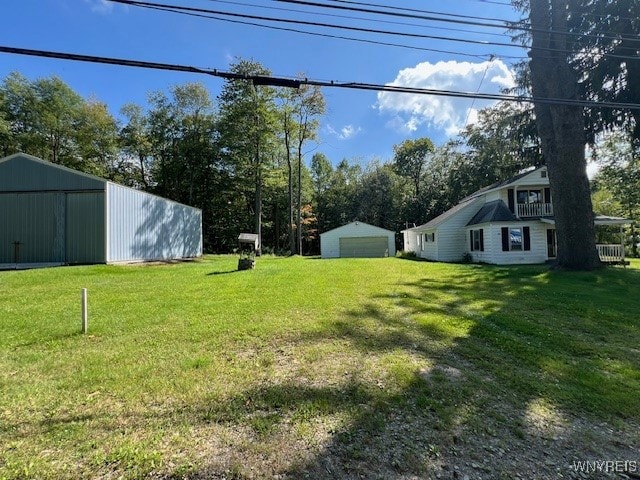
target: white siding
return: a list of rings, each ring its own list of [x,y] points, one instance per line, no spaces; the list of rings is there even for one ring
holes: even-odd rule
[[[547,171],[546,167],[539,169],[534,171],[527,175],[526,175],[510,184],[507,188],[512,188],[520,186],[549,186],[549,180],[547,175]],[[543,178],[543,174],[545,175]]]
[[[201,210],[184,205],[119,185],[108,183],[107,188],[108,218],[107,262],[162,260],[202,256],[202,214]]]
[[[438,226],[436,237],[437,256],[434,260],[446,262],[455,262],[461,260],[465,252],[469,252],[466,229],[466,225],[481,208],[486,201],[481,197],[481,201],[470,204],[469,208],[464,209]]]
[[[418,233],[412,230],[405,230],[401,233],[403,233],[403,247],[404,251],[409,252],[417,252],[418,247],[417,243],[418,239]]]
[[[437,260],[437,238],[438,240],[437,228],[431,228],[419,231],[420,232],[413,231],[409,231],[411,235],[412,239],[409,246],[411,248],[407,248],[407,244],[405,244],[405,250],[415,252],[418,257],[433,260]],[[433,234],[434,241],[427,241],[426,237]]]
[[[395,256],[395,232],[361,222],[354,222],[320,234],[321,258],[340,258],[340,238],[351,238],[374,237],[386,236],[388,240],[389,252],[388,256]]]
[[[415,252],[417,256],[434,261],[453,262],[460,261],[464,255],[469,249],[466,239],[466,225],[482,207],[486,201],[484,195],[472,201],[436,226],[432,226],[421,229],[414,229],[405,231],[405,250]],[[435,232],[435,242],[424,244],[424,249],[419,248],[418,235]]]
[[[507,189],[500,189],[502,190],[492,191],[494,192],[489,192],[485,195],[485,199],[484,203],[486,203],[497,200],[503,200],[507,205]]]
[[[488,224],[473,226],[473,229],[484,229],[484,252],[471,252],[474,262],[482,262],[502,265],[519,264],[536,264],[543,263],[548,260],[546,238],[546,231],[548,226],[540,222],[533,221],[527,222]],[[530,233],[531,251],[502,251],[502,235],[501,231],[502,227],[516,227],[521,228],[527,226],[530,228]],[[471,227],[466,230],[466,239],[468,245],[469,243],[469,231]]]

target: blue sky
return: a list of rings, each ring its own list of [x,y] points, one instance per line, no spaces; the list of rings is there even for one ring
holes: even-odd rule
[[[187,65],[225,70],[238,58],[257,60],[277,76],[294,76],[301,73],[312,79],[361,82],[492,93],[512,83],[510,68],[516,57],[527,53],[518,48],[370,34],[308,26],[276,25],[324,34],[350,36],[368,40],[402,44],[414,48],[402,48],[307,35],[125,6],[104,0],[21,0],[8,2],[3,9],[3,27],[0,31],[0,45]],[[323,90],[327,103],[327,113],[321,120],[319,144],[309,148],[324,153],[335,163],[344,158],[366,163],[374,159],[386,161],[392,157],[393,146],[407,138],[429,137],[438,145],[455,135],[466,122],[473,122],[478,109],[489,105],[485,102],[440,97],[393,94],[327,88]],[[145,105],[148,93],[188,82],[202,82],[215,97],[223,84],[222,79],[198,75],[28,57],[0,53],[0,79],[15,70],[32,79],[57,75],[85,98],[91,96],[107,104],[112,114],[118,117],[121,106],[131,102]],[[297,5],[271,0],[227,1],[205,0],[157,0],[158,2],[263,16],[300,19],[357,27],[506,43],[510,42],[503,29],[489,29],[470,25],[391,17]],[[463,21],[485,18],[514,19],[518,16],[505,0],[457,0],[449,2],[417,0],[404,0],[391,3],[395,8],[408,8],[464,15]],[[439,53],[420,49],[446,50],[453,53]],[[333,0],[319,0],[325,4],[341,4]],[[488,55],[497,55],[490,63]]]

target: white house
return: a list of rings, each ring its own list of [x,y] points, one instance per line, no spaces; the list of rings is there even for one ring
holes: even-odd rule
[[[482,262],[496,264],[528,264],[543,263],[556,257],[557,248],[553,207],[546,167],[542,166],[482,189],[462,200],[459,204],[423,225],[403,230],[404,251],[415,252],[418,257],[436,261],[452,262],[459,261],[468,253],[474,262]],[[624,245],[597,245],[602,261],[624,261]],[[607,217],[595,217],[595,225],[620,225],[629,223],[626,219]]]
[[[395,256],[396,251],[395,246],[395,232],[362,222],[356,221],[348,224],[320,234],[321,258],[361,257],[382,257]]]

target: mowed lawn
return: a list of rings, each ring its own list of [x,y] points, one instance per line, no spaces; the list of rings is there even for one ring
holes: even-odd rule
[[[553,272],[544,266],[506,267],[440,264],[397,259],[258,258],[256,270],[236,272],[236,256],[209,256],[199,261],[164,265],[94,266],[0,272],[0,478],[229,478],[477,478],[542,478],[573,477],[576,461],[595,460],[639,461],[640,453],[640,262],[591,273]],[[80,292],[83,287],[89,291],[89,332],[81,335]]]

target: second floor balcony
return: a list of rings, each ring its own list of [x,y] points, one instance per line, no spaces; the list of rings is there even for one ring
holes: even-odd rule
[[[533,217],[542,217],[553,216],[553,207],[551,203],[517,203],[517,213],[518,217],[522,218]]]

